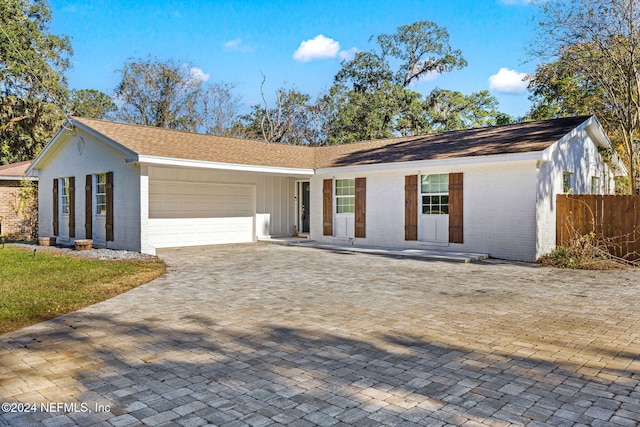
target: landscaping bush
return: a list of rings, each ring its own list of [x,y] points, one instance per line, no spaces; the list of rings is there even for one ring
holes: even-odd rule
[[[638,266],[638,262],[633,262],[613,256],[608,249],[608,242],[598,237],[592,232],[585,235],[581,235],[577,233],[563,246],[558,246],[551,252],[543,257],[539,260],[542,265],[563,268],[569,268],[593,270],[600,270]]]

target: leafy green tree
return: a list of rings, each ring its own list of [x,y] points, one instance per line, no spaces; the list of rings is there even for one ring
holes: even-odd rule
[[[534,120],[542,120],[570,116],[593,114],[597,114],[602,118],[603,114],[601,101],[604,95],[603,89],[596,83],[580,72],[571,59],[569,53],[563,55],[554,62],[539,65],[529,80],[530,99],[533,105],[527,116]]]
[[[70,94],[69,107],[71,114],[75,116],[87,118],[108,119],[118,108],[110,96],[98,90],[92,89],[83,89],[79,90],[72,90]]]
[[[545,2],[541,11],[541,20],[536,44],[531,49],[532,54],[541,57],[559,59],[569,72],[569,88],[590,89],[601,92],[598,102],[608,121],[608,130],[620,135],[623,159],[627,162],[629,192],[634,192],[638,185],[638,158],[640,121],[640,0],[577,0],[570,2],[555,0]],[[571,90],[567,94],[562,86],[560,97],[573,103]]]
[[[357,52],[352,60],[342,62],[342,67],[336,75],[334,79],[337,85],[341,85],[343,90],[351,90],[358,93],[371,93],[382,89],[384,83],[393,83],[393,73],[387,61],[382,56],[375,52],[366,52]]]
[[[495,124],[499,126],[504,125],[513,124],[511,123],[516,123],[519,119],[514,118],[511,116],[507,114],[502,112],[498,112],[496,116],[496,122]]]
[[[64,73],[70,66],[69,56],[73,53],[68,37],[54,35],[49,32],[49,24],[51,20],[51,12],[45,0],[0,0],[0,164],[31,159],[36,155],[58,128],[64,118],[63,107],[67,98],[67,88]]]
[[[456,91],[436,89],[429,94],[425,104],[430,129],[434,131],[443,131],[456,130],[495,125],[497,121],[498,114],[497,107],[498,103],[497,99],[486,90],[466,95]]]
[[[335,86],[329,91],[333,114],[330,119],[328,138],[328,144],[339,144],[365,140],[387,138],[399,135],[409,135],[421,133],[427,129],[421,102],[421,94],[387,81],[383,81],[378,90],[361,92],[357,90],[344,90],[344,86]]]
[[[452,71],[457,68],[463,68],[468,64],[462,56],[461,51],[452,49],[449,43],[449,35],[447,30],[430,21],[420,21],[410,25],[400,26],[394,34],[381,34],[376,38],[382,52],[382,58],[385,59],[389,56],[399,61],[400,65],[394,76],[396,83],[405,86],[430,73],[442,73]]]
[[[466,66],[466,62],[459,51],[449,47],[449,36],[447,30],[430,21],[420,21],[410,25],[399,26],[394,34],[382,34],[376,37],[377,47],[370,51],[358,52],[351,61],[343,61],[341,70],[336,74],[333,85],[329,92],[331,117],[327,132],[327,141],[332,144],[348,143],[359,140],[383,138],[399,135],[409,135],[422,133],[428,130],[428,124],[420,94],[408,88],[413,83],[431,73],[442,73]]]

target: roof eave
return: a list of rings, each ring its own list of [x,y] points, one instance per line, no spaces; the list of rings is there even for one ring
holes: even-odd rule
[[[127,160],[128,163],[138,163],[142,165],[157,166],[168,166],[223,170],[274,174],[302,176],[312,176],[314,173],[314,169],[304,168],[297,168],[278,166],[272,166],[228,163],[198,160],[175,158],[144,155],[138,155],[135,159]]]
[[[38,176],[38,172],[41,166],[40,163],[44,162],[55,150],[57,143],[67,131],[75,135],[77,128],[103,142],[107,145],[122,153],[128,161],[134,161],[139,157],[137,153],[77,120],[71,119],[67,119],[63,124],[50,141],[44,148],[27,169],[24,175],[31,176]]]
[[[468,156],[454,157],[439,159],[431,159],[410,161],[388,162],[346,166],[334,166],[317,169],[316,173],[335,173],[384,170],[405,169],[448,167],[461,165],[488,164],[510,162],[530,162],[542,159],[542,151],[532,151],[521,153],[511,153],[476,156]]]
[[[39,163],[43,162],[48,156],[51,151],[53,151],[53,147],[58,139],[68,130],[66,126],[72,126],[69,120],[66,120],[49,142],[37,156],[25,171],[25,176],[30,176],[35,177],[39,175],[37,171],[39,170]]]

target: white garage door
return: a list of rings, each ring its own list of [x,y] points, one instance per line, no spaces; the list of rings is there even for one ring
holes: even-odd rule
[[[255,237],[255,187],[251,185],[239,185],[185,182],[181,183],[158,181],[150,181],[149,188],[149,243],[157,248],[232,243],[253,242]]]

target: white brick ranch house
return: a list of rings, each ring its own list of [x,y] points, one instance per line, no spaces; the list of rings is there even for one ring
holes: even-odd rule
[[[555,246],[555,195],[559,193],[613,193],[613,174],[625,172],[617,158],[613,168],[603,160],[598,148],[610,149],[610,143],[595,116],[569,118],[324,147],[290,146],[79,118],[72,119],[62,127],[26,172],[39,178],[39,224],[40,236],[58,236],[58,242],[71,244],[75,239],[93,239],[95,245],[154,254],[156,248],[248,242],[267,237],[290,236],[295,230],[317,241],[406,248],[436,247],[445,250],[481,252],[504,259],[535,260]]]

